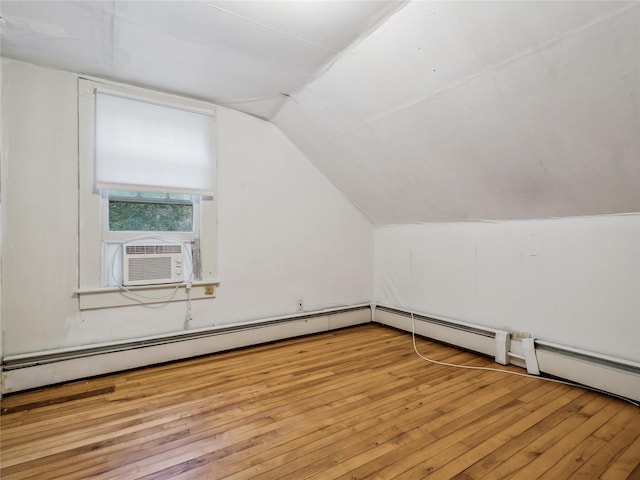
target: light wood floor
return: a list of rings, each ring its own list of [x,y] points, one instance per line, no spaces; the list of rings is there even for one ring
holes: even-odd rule
[[[4,398],[1,431],[1,479],[270,479],[458,479],[613,479],[640,478],[640,409],[623,401],[573,387],[498,373],[456,369],[426,363],[413,353],[410,335],[380,326],[368,325],[129,372]],[[468,365],[495,366],[490,359],[418,338],[419,350],[433,358]]]

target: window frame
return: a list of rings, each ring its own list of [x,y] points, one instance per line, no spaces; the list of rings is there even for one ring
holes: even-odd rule
[[[102,230],[102,286],[109,287],[117,286],[113,277],[113,254],[111,245],[120,245],[124,242],[147,238],[149,243],[159,243],[172,241],[176,243],[182,243],[186,249],[188,244],[194,241],[200,241],[200,229],[202,220],[200,207],[202,196],[191,194],[192,200],[193,227],[192,231],[130,230],[112,231],[109,227],[109,190],[100,190],[100,214]],[[185,263],[192,258],[192,252],[184,254]],[[184,279],[187,282],[200,279]],[[121,255],[121,252],[115,252],[116,255]],[[150,203],[162,203],[160,202],[146,202]],[[191,265],[188,271],[192,271]]]
[[[95,131],[95,89],[114,91],[122,96],[167,106],[206,113],[215,117],[216,107],[208,103],[144,89],[91,78],[78,77],[78,130],[79,152],[79,287],[76,292],[80,299],[80,308],[97,308],[123,305],[140,304],[138,300],[127,298],[119,288],[106,282],[105,242],[121,242],[137,236],[161,236],[184,242],[199,239],[202,279],[194,282],[185,281],[181,286],[192,285],[212,286],[218,284],[217,275],[217,202],[214,197],[194,195],[194,232],[109,231],[108,218],[108,195],[95,189],[94,137]],[[176,289],[176,284],[134,287],[140,289]],[[184,300],[186,295],[176,295],[172,300]],[[198,298],[198,292],[190,290],[191,298]],[[203,293],[202,298],[210,297],[212,293]],[[215,143],[218,131],[213,131]],[[210,292],[210,287],[202,290]]]
[[[198,195],[191,195],[192,201],[192,225],[193,229],[190,231],[175,231],[153,230],[110,230],[109,225],[109,213],[110,205],[109,190],[102,190],[100,193],[100,203],[102,223],[102,238],[109,241],[116,240],[123,241],[129,239],[134,235],[157,235],[171,237],[176,237],[176,239],[184,239],[185,241],[194,237],[199,238],[202,219],[201,216],[201,208],[202,196]],[[150,199],[146,199],[141,201],[132,203],[162,204],[167,203],[161,201],[155,202]],[[169,192],[157,192],[160,193],[171,193]]]

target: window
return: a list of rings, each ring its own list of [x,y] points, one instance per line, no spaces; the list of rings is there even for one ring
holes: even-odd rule
[[[106,194],[108,201],[108,231],[119,231],[194,232],[194,200],[192,195],[158,192],[141,192],[121,190],[108,190]]]
[[[215,111],[213,106],[205,103],[136,88],[79,79],[80,191],[80,290],[119,286],[123,283],[122,262],[124,244],[183,244],[184,282],[198,280],[215,283],[216,216],[214,196],[215,180]]]
[[[101,203],[102,243],[103,247],[102,286],[115,286],[123,284],[122,256],[124,244],[135,244],[156,245],[181,243],[183,247],[184,282],[203,280],[201,276],[200,229],[201,221],[200,206],[203,198],[199,195],[181,194],[177,193],[118,190],[104,190],[100,192]]]

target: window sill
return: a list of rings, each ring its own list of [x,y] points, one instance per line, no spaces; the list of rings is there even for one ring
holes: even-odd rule
[[[217,281],[195,281],[187,283],[140,286],[127,287],[127,291],[117,287],[79,288],[74,292],[79,298],[80,310],[84,310],[144,304],[157,304],[182,301],[211,298],[215,298],[215,287],[220,283]],[[187,291],[187,285],[191,285],[189,295]]]

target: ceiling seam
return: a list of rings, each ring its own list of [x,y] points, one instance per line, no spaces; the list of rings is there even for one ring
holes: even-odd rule
[[[489,70],[488,75],[490,78],[491,82],[499,96],[508,115],[512,121],[512,124],[520,135],[521,140],[526,143],[527,147],[533,155],[548,177],[551,177],[550,173],[546,166],[542,160],[540,155],[535,146],[535,143],[530,141],[525,130],[520,126],[518,117],[511,107],[511,102],[507,101],[502,90],[498,84],[495,74],[496,70]],[[452,16],[455,20],[464,36],[467,40],[469,46],[479,60],[481,64],[487,63],[477,48],[464,27],[460,22],[455,12],[452,12]]]
[[[218,45],[199,43],[189,39],[174,35],[161,28],[156,28],[150,24],[144,24],[125,17],[120,17],[120,20],[131,25],[163,33],[172,38],[178,40],[188,43],[201,46],[209,50],[220,52],[232,55],[237,58],[241,58],[255,62],[264,65],[275,68],[283,72],[294,74],[306,78],[315,78],[314,74],[300,71],[296,69],[289,68],[279,63],[264,60],[263,56],[255,55],[248,55],[239,50],[227,47],[222,47]],[[112,0],[117,4],[119,0]]]
[[[309,80],[295,90],[295,92],[291,92],[288,99],[284,102],[274,114],[272,118],[275,118],[286,103],[290,101],[295,101],[294,97],[312,84],[321,77],[335,65],[343,55],[362,42],[376,31],[393,16],[402,10],[405,6],[409,4],[411,0],[397,0],[397,4],[394,10],[385,14],[375,23],[343,49],[338,52],[323,65],[316,72]]]
[[[111,15],[111,27],[110,31],[111,37],[110,41],[111,47],[111,65],[115,67],[116,33],[116,24],[115,26],[116,20],[116,0],[112,0]]]
[[[337,53],[336,51],[310,41],[269,26],[239,14],[232,12],[221,7],[210,3],[204,0],[196,0],[200,3],[229,15],[243,20],[265,29],[307,44],[333,54]]]
[[[533,48],[512,56],[497,64],[486,68],[479,72],[472,74],[461,80],[423,95],[418,98],[404,103],[385,112],[376,115],[358,124],[347,130],[326,137],[323,141],[330,141],[358,132],[387,118],[398,113],[406,111],[436,96],[467,84],[479,78],[500,70],[506,66],[532,55],[545,50],[571,36],[606,21],[634,8],[640,8],[640,3],[627,6],[610,14],[571,30],[555,38],[545,42]]]

